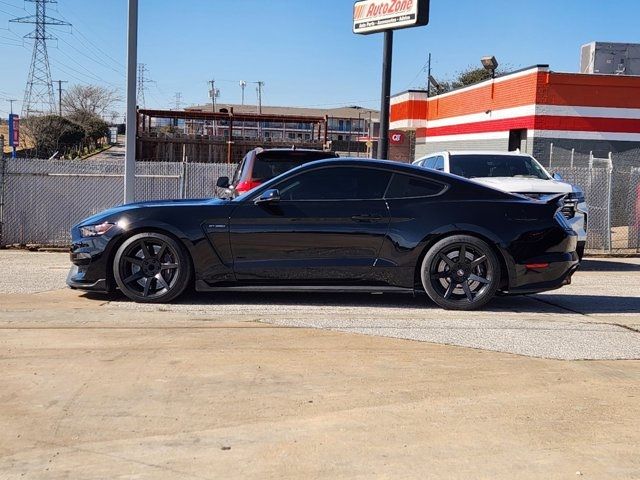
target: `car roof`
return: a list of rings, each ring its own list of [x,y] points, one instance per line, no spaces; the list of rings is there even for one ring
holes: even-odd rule
[[[284,152],[282,153],[291,152],[302,152],[321,153],[335,156],[336,152],[317,149],[303,148],[286,148],[282,147],[274,148],[268,148],[258,147],[255,149],[256,153],[271,152]]]
[[[405,163],[396,161],[354,157],[340,157],[336,158],[323,159],[309,162],[297,168],[298,170],[311,168],[325,165],[330,166],[334,165],[337,166],[341,165],[348,166],[354,165],[384,168],[398,171],[432,178],[435,176],[443,176],[442,181],[450,181],[467,183],[470,180],[444,172],[438,171],[427,170],[422,167],[409,163]]]
[[[478,155],[482,156],[486,155],[497,156],[521,156],[530,157],[532,156],[524,152],[512,151],[500,151],[478,150],[450,150],[444,151],[430,153],[420,158],[430,157],[437,155],[449,154],[450,156],[455,155]]]

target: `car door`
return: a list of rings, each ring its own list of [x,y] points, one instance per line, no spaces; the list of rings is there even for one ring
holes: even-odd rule
[[[305,171],[287,178],[272,187],[280,191],[280,201],[273,204],[255,204],[253,198],[249,198],[232,213],[230,221],[230,239],[234,262],[234,271],[238,281],[276,281],[284,283],[325,283],[346,284],[366,280],[376,260],[389,224],[389,214],[386,202],[382,199],[392,174],[382,169],[347,166],[328,166]]]

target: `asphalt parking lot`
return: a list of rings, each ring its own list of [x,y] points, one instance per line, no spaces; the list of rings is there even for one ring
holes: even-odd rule
[[[303,476],[331,478],[520,478],[640,478],[640,433],[640,259],[587,259],[570,286],[540,296],[499,298],[481,312],[446,312],[428,303],[425,297],[386,295],[273,294],[191,295],[175,305],[135,305],[118,296],[91,296],[63,288],[68,265],[66,254],[0,251],[0,424],[0,478],[299,478]]]

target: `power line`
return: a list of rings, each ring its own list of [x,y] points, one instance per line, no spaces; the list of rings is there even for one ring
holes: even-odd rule
[[[82,51],[62,38],[59,38],[59,40],[81,55],[95,63],[107,69],[111,70],[120,75],[124,78],[125,76],[124,71],[116,69],[106,64],[94,57],[89,56],[88,54]]]
[[[101,48],[88,37],[82,33],[77,26],[72,26],[71,34],[73,37],[75,33],[78,33],[83,39],[106,57],[112,61],[117,65],[124,69],[126,68],[124,64],[112,57]],[[60,13],[60,16],[65,20],[70,21],[70,20]]]
[[[24,38],[32,38],[34,42],[31,65],[26,87],[23,105],[23,115],[28,116],[33,113],[53,112],[55,103],[47,46],[47,40],[55,39],[55,37],[47,33],[47,26],[54,25],[70,25],[70,23],[48,16],[46,12],[46,6],[50,3],[57,3],[57,0],[24,0],[35,3],[36,13],[33,15],[11,19],[9,22],[34,24],[36,29]]]

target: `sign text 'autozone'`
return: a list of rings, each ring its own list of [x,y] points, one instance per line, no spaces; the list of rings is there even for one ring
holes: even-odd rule
[[[354,3],[353,26],[354,33],[372,33],[377,31],[423,25],[428,22],[428,12],[429,4],[428,0],[362,0]]]

